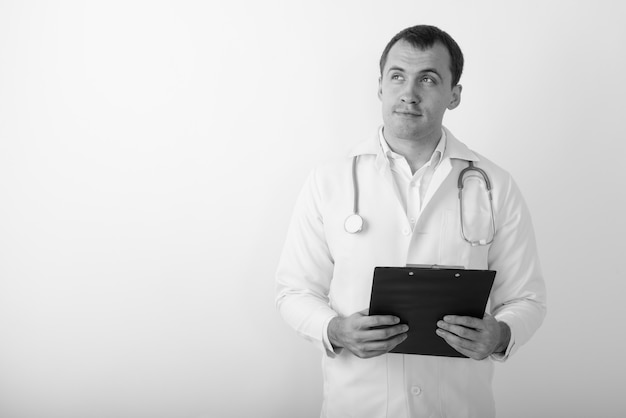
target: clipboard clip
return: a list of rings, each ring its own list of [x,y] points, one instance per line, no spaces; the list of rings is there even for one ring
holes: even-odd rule
[[[466,268],[463,266],[441,265],[435,264],[407,264],[406,267],[414,268],[435,269],[450,269],[459,270],[463,270]]]

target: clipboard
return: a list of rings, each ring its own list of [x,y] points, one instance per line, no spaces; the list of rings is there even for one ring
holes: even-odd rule
[[[401,323],[409,325],[408,337],[390,352],[397,353],[453,357],[467,357],[448,345],[446,341],[436,334],[437,322],[447,315],[459,315],[483,318],[486,306],[496,274],[494,270],[475,270],[451,268],[437,266],[433,268],[407,267],[376,267],[374,272],[369,313],[371,315],[393,315],[399,317]]]

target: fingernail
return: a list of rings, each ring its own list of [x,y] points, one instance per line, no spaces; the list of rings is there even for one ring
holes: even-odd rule
[[[436,330],[437,335],[442,336],[443,336],[443,331],[439,329]]]

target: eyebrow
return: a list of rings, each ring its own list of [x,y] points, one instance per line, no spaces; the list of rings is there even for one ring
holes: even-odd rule
[[[441,74],[434,68],[427,68],[420,71],[419,74],[430,73],[432,73],[442,80],[443,80],[443,78]],[[387,74],[393,71],[397,71],[406,72],[402,67],[394,66],[393,66],[388,69]]]
[[[393,66],[388,69],[387,74],[393,71],[399,71],[404,72],[406,71],[402,68],[397,66]]]
[[[428,68],[421,71],[420,70],[420,74],[427,73],[432,73],[436,75],[436,76],[442,80],[443,80],[443,78],[442,76],[436,69],[432,68]]]

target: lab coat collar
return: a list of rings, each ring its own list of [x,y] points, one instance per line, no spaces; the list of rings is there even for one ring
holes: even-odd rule
[[[442,134],[440,139],[434,151],[429,160],[425,165],[430,165],[431,167],[435,168],[442,162],[445,151],[447,139],[447,133],[442,129]],[[384,137],[382,126],[379,130],[379,142],[383,152],[388,158],[388,161],[391,162],[397,159],[404,159],[404,157],[391,150]]]
[[[478,156],[473,152],[463,143],[456,138],[447,128],[443,127],[447,140],[445,149],[443,159],[459,159],[467,161],[472,161],[476,162],[480,160]],[[356,145],[349,154],[350,157],[362,155],[376,155],[376,166],[380,168],[384,167],[387,161],[380,144],[379,135],[380,126],[373,137]]]

